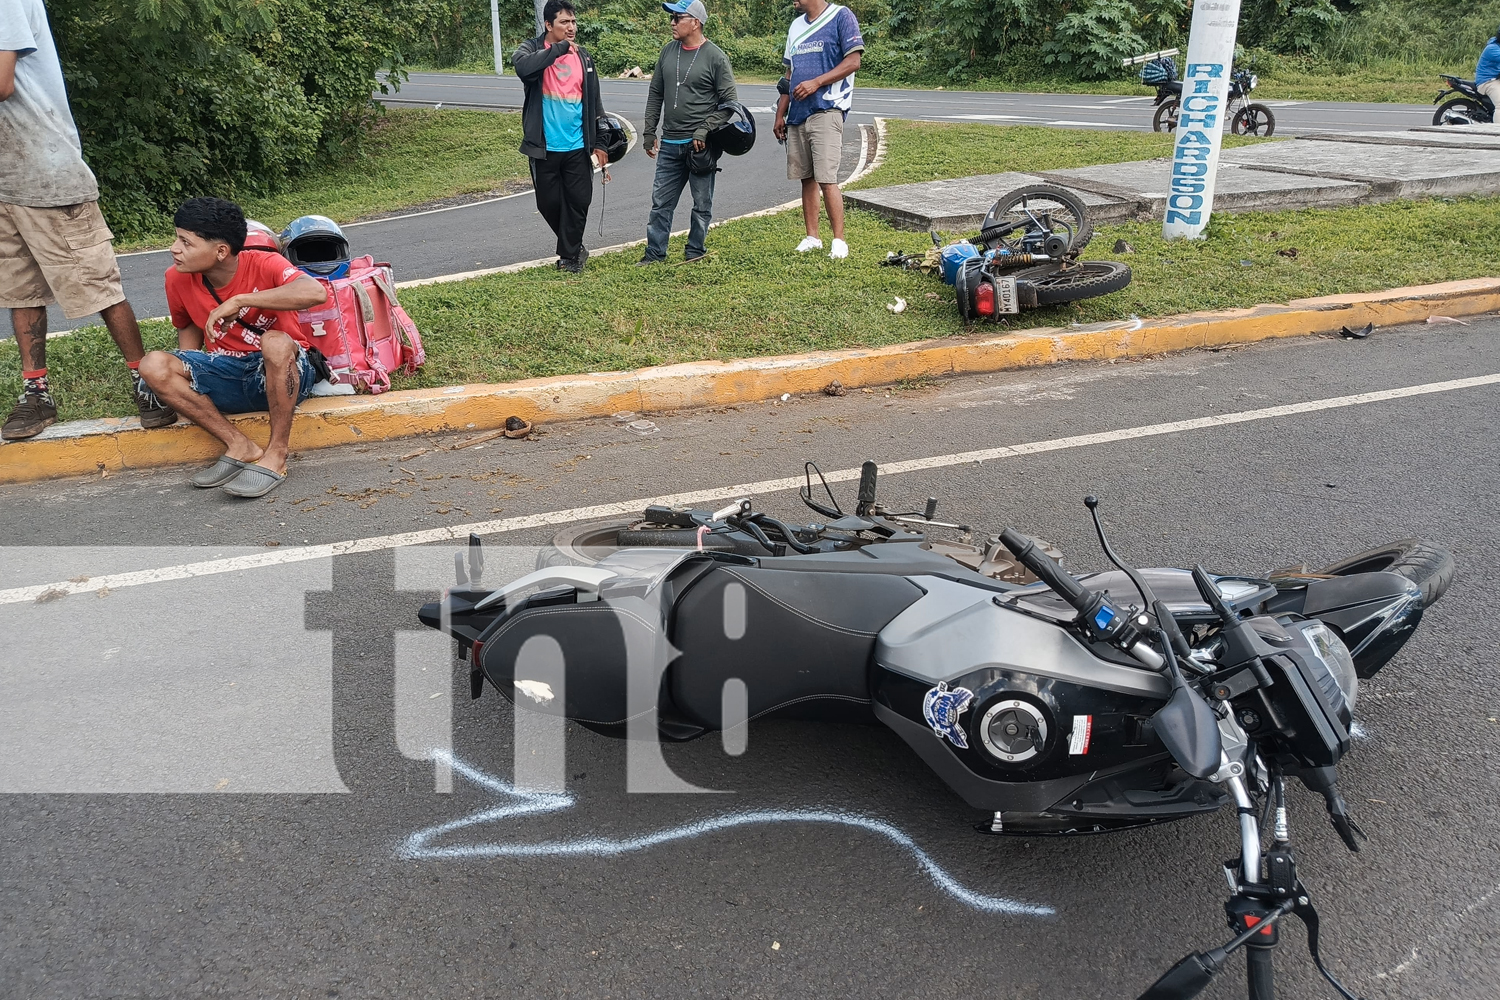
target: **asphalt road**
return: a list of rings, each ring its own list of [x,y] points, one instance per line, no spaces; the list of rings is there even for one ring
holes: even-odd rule
[[[621,745],[579,730],[567,732],[567,789],[576,799],[523,816],[478,773],[507,781],[527,749],[502,698],[468,701],[464,671],[413,627],[413,610],[452,570],[448,546],[392,547],[390,534],[531,516],[530,527],[489,524],[490,582],[523,570],[572,509],[796,475],[805,458],[832,470],[1219,415],[1500,373],[1500,319],[1379,330],[1366,342],[1313,338],[1113,364],[1087,364],[657,417],[648,437],[609,420],[543,427],[540,438],[444,450],[464,435],[306,453],[270,500],[246,503],[186,486],[182,469],[0,488],[0,629],[6,636],[0,685],[0,981],[13,997],[745,997],[989,995],[1058,998],[1132,997],[1185,952],[1222,942],[1222,861],[1237,847],[1231,813],[1144,831],[1075,839],[993,839],[971,831],[978,816],[941,787],[895,735],[877,727],[753,724],[746,755],[729,758],[712,738],[670,748],[666,757],[682,777],[732,795],[625,795]],[[1325,957],[1363,997],[1491,998],[1500,972],[1500,788],[1494,590],[1500,586],[1494,384],[1490,384],[965,463],[885,477],[881,492],[892,501],[938,496],[943,514],[994,530],[1010,523],[1060,544],[1076,569],[1103,565],[1079,498],[1099,494],[1118,549],[1137,562],[1255,573],[1304,559],[1315,565],[1394,539],[1425,535],[1456,552],[1459,578],[1404,651],[1360,692],[1363,737],[1342,768],[1342,787],[1370,841],[1358,856],[1346,853],[1309,795],[1293,798],[1294,839],[1323,916]],[[906,851],[868,828],[783,821],[712,831],[624,854],[610,845],[737,812],[838,808],[897,828],[968,891],[1054,909],[1051,916],[982,913],[937,886]],[[276,565],[194,577],[168,572],[49,602],[5,603],[5,588],[216,559],[256,552]],[[1277,969],[1284,997],[1328,997],[1292,930]],[[296,546],[372,538],[364,553],[296,563]],[[416,758],[447,741],[473,779]],[[399,853],[420,830],[449,854],[414,861]],[[762,507],[798,517],[796,495],[786,489],[756,496]],[[543,841],[589,856],[497,856]],[[1205,997],[1243,996],[1238,964]]]
[[[348,227],[353,251],[394,263],[398,280],[446,275],[537,259],[550,254],[555,240],[537,212],[529,191],[504,200],[414,215],[407,213]],[[1150,129],[1152,97],[985,93],[858,88],[850,125],[869,124],[877,117],[1115,129]],[[722,219],[779,205],[799,197],[796,185],[785,178],[785,152],[768,134],[776,93],[771,85],[741,84],[740,100],[754,110],[765,133],[748,156],[725,159],[715,192],[715,216]],[[603,198],[598,184],[585,244],[597,248],[642,239],[655,163],[635,150],[611,170],[615,179]],[[1395,129],[1431,123],[1431,110],[1423,106],[1321,102],[1272,101],[1280,131]],[[389,101],[396,106],[444,106],[504,110],[518,109],[523,95],[517,78],[458,74],[414,74]],[[164,251],[122,255],[120,262],[127,295],[140,317],[166,315],[162,276],[171,260]],[[601,81],[604,106],[642,126],[648,81],[608,79]],[[848,177],[857,162],[858,128],[847,128],[842,176]],[[93,316],[67,321],[56,307],[49,310],[49,330],[66,330],[98,320]],[[684,198],[674,219],[674,230],[688,228],[691,200]],[[8,316],[0,321],[0,337],[11,336]],[[995,170],[1020,169],[1024,164],[996,164]]]

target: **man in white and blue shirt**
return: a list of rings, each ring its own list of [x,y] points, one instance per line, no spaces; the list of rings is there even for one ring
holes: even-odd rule
[[[796,248],[802,253],[823,248],[819,232],[819,189],[833,229],[830,258],[847,258],[842,195],[837,183],[844,121],[852,105],[855,73],[860,66],[864,44],[856,16],[848,8],[822,0],[795,0],[794,7],[801,14],[790,26],[784,53],[785,76],[778,84],[779,98],[774,129],[776,137],[788,145],[788,178],[801,181],[806,236]]]

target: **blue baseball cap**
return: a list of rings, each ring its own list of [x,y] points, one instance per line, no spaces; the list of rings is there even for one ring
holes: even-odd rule
[[[683,15],[695,18],[706,25],[707,15],[706,8],[702,0],[678,0],[674,3],[662,3],[663,9],[670,13]]]

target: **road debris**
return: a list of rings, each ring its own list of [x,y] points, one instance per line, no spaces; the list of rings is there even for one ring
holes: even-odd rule
[[[506,438],[513,439],[525,438],[534,429],[532,423],[514,415],[506,418],[503,434]]]
[[[1433,315],[1426,319],[1427,324],[1453,323],[1469,327],[1470,323],[1447,316]]]
[[[1358,330],[1352,330],[1346,326],[1340,327],[1340,334],[1342,338],[1349,339],[1367,339],[1373,331],[1374,327],[1373,321],[1364,327]]]
[[[847,395],[847,388],[839,381],[835,379],[831,381],[821,389],[824,394],[830,396],[843,396]]]
[[[1289,247],[1276,251],[1277,255],[1282,257],[1294,259],[1299,256],[1299,250],[1294,247]]]
[[[893,302],[886,304],[886,309],[894,314],[899,314],[904,312],[907,306],[906,300],[898,295]]]
[[[1130,243],[1123,239],[1117,239],[1113,247],[1113,252],[1119,254],[1130,254],[1136,252],[1134,247]]]

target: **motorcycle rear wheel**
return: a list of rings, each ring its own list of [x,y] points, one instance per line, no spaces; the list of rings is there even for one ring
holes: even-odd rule
[[[557,533],[550,544],[538,553],[535,567],[539,569],[560,566],[592,566],[609,554],[627,547],[644,547],[697,548],[697,533],[695,529],[651,525],[638,521],[605,520],[570,526]],[[724,536],[706,535],[703,548],[718,551],[738,551],[739,547]],[[765,550],[758,545],[745,548],[744,554],[764,556]]]
[[[1174,99],[1165,102],[1157,107],[1153,117],[1152,127],[1155,132],[1172,132],[1176,130],[1180,107],[1180,102]]]
[[[1232,134],[1265,137],[1273,136],[1275,129],[1275,117],[1267,106],[1259,103],[1251,103],[1240,109],[1232,120]]]
[[[1109,294],[1127,287],[1132,279],[1128,265],[1115,261],[1082,261],[1073,265],[1051,270],[1038,269],[1018,275],[1018,282],[1025,282],[1035,290],[1038,306],[1056,305]]]
[[[1430,606],[1437,601],[1451,584],[1456,574],[1456,563],[1451,553],[1427,540],[1412,538],[1390,543],[1352,556],[1316,570],[1318,576],[1347,576],[1368,572],[1392,572],[1403,576],[1415,583],[1423,592],[1424,606]]]
[[[1456,125],[1464,125],[1490,122],[1491,115],[1483,105],[1469,98],[1461,97],[1445,101],[1436,110],[1432,121],[1433,126]]]

